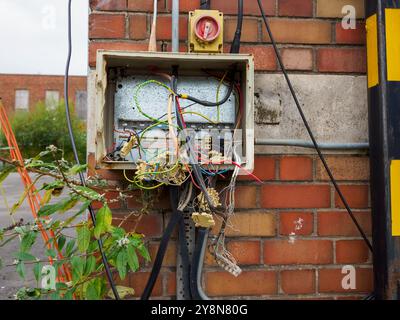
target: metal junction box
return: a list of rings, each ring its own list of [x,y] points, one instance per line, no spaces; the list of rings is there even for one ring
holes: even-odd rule
[[[226,95],[228,87],[220,82],[214,75],[221,75],[235,66],[240,84],[240,90],[234,90],[227,101],[219,107],[218,117],[215,107],[205,107],[184,99],[180,99],[185,121],[188,127],[196,131],[211,129],[215,132],[224,133],[225,139],[222,144],[239,144],[242,167],[250,172],[254,168],[254,64],[252,55],[238,55],[222,54],[218,55],[204,54],[109,51],[98,50],[97,55],[95,97],[89,100],[88,145],[94,146],[97,167],[111,169],[135,169],[136,159],[145,157],[137,150],[133,150],[126,159],[115,160],[107,157],[108,152],[120,144],[125,139],[124,130],[128,129],[137,132],[145,132],[150,136],[153,129],[149,130],[152,122],[142,114],[147,114],[156,119],[166,118],[168,91],[160,85],[147,85],[138,91],[141,84],[154,80],[169,86],[169,82],[163,74],[171,74],[174,67],[179,73],[177,92],[188,94],[202,100],[215,101],[217,89],[220,84],[219,100]],[[146,161],[153,157],[152,150],[146,149]],[[147,148],[146,139],[143,139],[143,147]],[[240,113],[239,127],[235,128]],[[157,129],[169,131],[167,127]],[[232,168],[231,164],[225,167]]]

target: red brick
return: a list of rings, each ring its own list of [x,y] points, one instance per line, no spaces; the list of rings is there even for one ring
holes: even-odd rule
[[[255,63],[255,71],[273,71],[277,69],[277,64],[275,54],[271,46],[256,46],[242,45],[241,48],[240,53],[248,53],[254,55]]]
[[[326,185],[302,185],[287,184],[283,185],[267,185],[262,187],[262,207],[267,208],[326,208],[330,207],[330,186]]]
[[[170,296],[175,296],[176,294],[176,273],[174,272],[168,272],[167,274],[166,272],[167,282],[167,286],[166,291],[167,289],[167,295]]]
[[[237,261],[239,265],[251,265],[260,264],[260,241],[228,241],[227,248]]]
[[[260,179],[263,180],[275,180],[275,165],[276,159],[272,157],[258,156],[255,157],[254,166],[254,170],[252,173]],[[255,181],[253,180],[255,179],[248,175],[241,175],[240,177],[239,175],[239,180],[246,180]]]
[[[363,263],[368,262],[369,256],[369,250],[366,244],[363,240],[341,240],[336,242],[336,263],[341,264]]]
[[[200,2],[197,0],[180,0],[179,2],[179,6],[180,12],[186,12],[193,11],[197,9],[199,9],[200,5],[199,6]],[[172,0],[167,0],[167,8],[170,12],[172,9]]]
[[[127,0],[127,6],[129,11],[149,12],[152,13],[153,11],[153,1],[151,0]],[[162,12],[165,11],[165,1],[158,1],[158,11]]]
[[[328,293],[359,292],[368,293],[372,292],[373,288],[373,274],[372,269],[368,268],[356,268],[356,289],[351,289],[347,290],[343,289],[342,285],[342,281],[346,274],[342,274],[340,269],[323,269],[319,270],[319,292],[324,293]]]
[[[241,41],[244,42],[258,42],[258,29],[259,25],[258,20],[252,19],[248,19],[244,18],[243,21]],[[225,19],[224,28],[224,42],[232,42],[233,40],[237,25],[237,19]]]
[[[323,72],[332,72],[355,73],[366,73],[366,56],[364,48],[322,48],[317,50],[317,61],[318,71]]]
[[[215,0],[211,0],[211,9],[222,11],[225,14],[236,15],[238,10],[237,1]],[[199,9],[199,0],[180,0],[180,11],[183,12],[191,11]],[[256,0],[252,1],[244,1],[244,15],[260,15],[258,5]],[[275,1],[264,0],[262,1],[264,10],[267,15],[275,15]],[[171,10],[172,6],[172,0],[167,0],[168,4],[168,9]]]
[[[176,248],[177,244],[173,241],[169,241],[162,265],[164,267],[172,267],[176,266],[176,261],[177,255]],[[151,243],[149,246],[149,251],[152,263],[153,262],[154,262],[157,252],[159,248],[159,244],[157,243]]]
[[[147,238],[152,237],[158,237],[162,235],[163,225],[163,220],[161,214],[148,214],[142,216],[138,224],[137,222],[138,217],[131,217],[121,226],[128,232],[133,232],[137,224],[136,232],[144,234]],[[117,225],[122,221],[119,219],[115,219],[114,225]],[[123,218],[123,215],[118,216],[120,217],[114,216],[114,218]]]
[[[360,234],[347,212],[319,212],[317,217],[318,225],[318,236],[359,236]],[[368,212],[354,212],[355,217],[367,235],[371,235],[371,214]]]
[[[131,273],[129,277],[130,279],[130,287],[132,287],[135,291],[135,295],[133,296],[137,297],[141,296],[146,285],[150,274],[149,272],[134,272],[136,273]],[[162,294],[162,275],[160,274],[156,282],[152,292],[152,297],[160,297]]]
[[[297,181],[304,180],[312,180],[313,176],[313,159],[309,157],[283,157],[280,162],[280,180],[290,180],[294,181],[299,180]]]
[[[264,263],[276,265],[281,264],[285,265],[294,264],[329,264],[333,262],[333,246],[331,241],[327,240],[296,240],[293,242],[286,240],[266,240],[264,244]]]
[[[279,16],[286,16],[307,17],[312,17],[313,13],[313,1],[311,0],[279,0],[278,5],[278,12]]]
[[[315,270],[285,270],[281,272],[281,288],[285,294],[310,294],[315,292]]]
[[[281,52],[283,63],[287,70],[313,70],[313,53],[312,49],[294,48],[283,48]]]
[[[172,34],[172,25],[171,27],[172,20],[171,16],[160,16],[158,17],[157,26],[157,40],[171,40]],[[179,20],[179,34],[180,40],[186,40],[188,36],[188,20],[187,16],[181,16]]]
[[[327,156],[326,161],[334,176],[336,180],[362,180],[366,181],[369,180],[370,174],[369,162],[369,158],[365,156]],[[316,166],[316,179],[321,180],[328,181],[329,177],[321,161],[317,159]]]
[[[147,27],[147,16],[145,15],[131,15],[129,21],[130,21],[129,30],[129,35],[131,39],[139,40],[148,38],[149,35]]]
[[[118,42],[106,42],[100,41],[102,42],[91,42],[89,46],[89,65],[93,68],[96,64],[96,58],[97,50],[121,50],[142,51],[147,51],[148,47],[148,43],[125,42],[120,41]]]
[[[238,208],[257,208],[257,196],[258,188],[254,186],[237,186],[235,192],[235,207]]]
[[[365,44],[366,40],[366,34],[365,23],[357,23],[356,28],[357,29],[343,29],[342,24],[338,22],[336,25],[335,29],[336,33],[336,43],[341,44]]]
[[[280,215],[280,235],[308,235],[312,234],[313,230],[313,212],[281,212]]]
[[[100,10],[119,11],[126,10],[127,6],[127,0],[90,0],[90,8],[93,10]]]
[[[141,201],[142,195],[141,191],[137,190],[135,190],[128,194],[127,193],[128,198],[127,199],[127,203],[128,209],[138,209],[142,207],[142,203]]]
[[[368,208],[369,190],[368,185],[340,185],[340,189],[348,203],[351,208]],[[337,193],[335,193],[335,206],[338,208],[344,208],[343,204]]]
[[[276,18],[270,20],[270,25],[275,41],[279,43],[308,44],[327,44],[331,43],[331,26],[330,22],[324,21],[296,19]],[[268,34],[265,28],[262,29],[263,35],[263,42],[270,42]]]
[[[107,38],[112,39],[125,38],[125,15],[117,14],[91,14],[89,20],[89,37],[93,39],[96,38]]]
[[[277,277],[276,272],[260,270],[258,271],[244,271],[237,277],[234,276],[224,271],[216,272],[208,272],[205,274],[206,292],[211,296],[223,296],[252,295],[272,294],[277,293]]]

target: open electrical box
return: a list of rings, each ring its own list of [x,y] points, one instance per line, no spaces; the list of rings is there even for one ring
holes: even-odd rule
[[[216,108],[207,107],[182,99],[181,104],[187,127],[194,131],[211,131],[210,135],[195,137],[200,145],[227,155],[222,162],[215,164],[219,168],[231,169],[233,165],[228,161],[234,145],[240,155],[241,167],[252,172],[254,164],[254,111],[253,107],[254,93],[254,64],[252,55],[240,54],[236,55],[224,54],[215,55],[207,54],[110,51],[98,50],[97,56],[95,114],[95,128],[96,162],[98,167],[110,169],[134,169],[139,158],[151,161],[160,151],[159,147],[152,149],[151,144],[146,144],[154,132],[168,132],[168,127],[150,120],[145,115],[160,121],[167,118],[167,103],[169,92],[161,84],[169,85],[165,75],[170,75],[173,69],[177,70],[179,77],[177,81],[177,92],[183,92],[210,101],[217,101],[218,96],[223,97],[228,91],[228,87],[223,85],[223,79],[219,79],[214,75],[226,75],[226,71],[234,67],[238,90],[233,90],[226,102]],[[125,157],[114,155],[110,156],[110,151],[121,145],[126,137],[126,132],[137,132],[143,148],[147,150],[144,156],[140,148],[134,149]],[[153,80],[159,84],[154,86]]]

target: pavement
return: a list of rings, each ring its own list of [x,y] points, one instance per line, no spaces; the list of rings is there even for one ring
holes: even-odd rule
[[[16,272],[15,266],[8,266],[14,261],[13,253],[17,252],[19,247],[19,241],[18,238],[0,248],[0,257],[2,258],[3,266],[0,270],[0,300],[14,299],[14,294],[23,286],[29,287],[36,286],[36,280],[35,280],[32,272],[26,266],[27,275],[25,280],[21,279]],[[18,173],[12,173],[3,181],[2,185],[6,198],[6,202],[3,195],[0,192],[0,228],[4,228],[13,224],[12,217],[15,221],[19,221],[22,217],[25,223],[33,220],[31,210],[26,200],[11,218],[9,208],[18,201],[24,189],[22,182]],[[39,235],[35,245],[33,247],[31,253],[38,258],[45,259],[44,253],[44,243]],[[40,183],[47,182],[52,180],[48,178],[43,178]]]

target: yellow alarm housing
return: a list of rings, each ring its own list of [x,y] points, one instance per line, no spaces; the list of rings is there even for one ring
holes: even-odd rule
[[[223,53],[223,13],[217,10],[197,10],[189,12],[189,30],[188,34],[189,52],[198,53]]]

